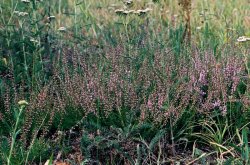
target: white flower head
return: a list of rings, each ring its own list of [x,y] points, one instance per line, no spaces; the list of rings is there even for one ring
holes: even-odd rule
[[[23,17],[27,15],[29,15],[29,13],[20,11],[15,11],[13,12],[19,16]]]
[[[24,105],[28,105],[28,102],[25,100],[21,100],[17,103],[21,106]]]
[[[61,27],[57,30],[60,31],[66,31],[66,27]]]
[[[136,11],[134,10],[124,10],[122,13],[126,15],[128,14],[132,14]]]
[[[114,11],[116,12],[114,13],[121,14],[124,12],[124,9],[118,9]]]
[[[130,10],[127,12],[132,13],[136,12],[134,11],[136,10]]]
[[[195,28],[198,30],[201,30],[202,28],[203,27],[199,26]]]
[[[134,11],[134,14],[140,14],[141,12],[141,10],[138,10]]]
[[[129,14],[129,11],[127,10],[123,11],[122,13],[126,15]]]
[[[237,41],[238,42],[243,42],[250,41],[250,37],[242,36],[238,38]]]
[[[124,3],[127,5],[132,5],[133,3],[133,1],[131,0],[126,0]]]
[[[21,2],[28,3],[30,3],[30,0],[21,0]]]
[[[152,9],[151,8],[147,8],[142,11],[147,12],[152,11]]]
[[[38,40],[33,39],[35,38],[30,38],[30,40],[31,42],[38,43]]]
[[[5,65],[7,66],[8,63],[6,58],[3,58],[2,60]]]
[[[53,16],[49,16],[48,19],[51,20],[56,18],[56,17],[52,15]]]
[[[134,11],[134,14],[140,14],[138,15],[144,14],[150,11],[152,11],[152,9],[151,8],[148,8],[144,9],[140,9],[136,11]]]

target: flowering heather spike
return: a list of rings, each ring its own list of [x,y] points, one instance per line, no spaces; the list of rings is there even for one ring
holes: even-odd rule
[[[165,100],[164,94],[166,93],[161,93],[163,94],[158,94],[158,108],[161,109]]]
[[[84,113],[84,117],[91,113],[96,114],[100,109],[106,117],[114,110],[125,107],[132,110],[139,109],[141,113],[141,122],[151,115],[153,119],[156,123],[166,122],[171,115],[175,122],[179,118],[187,107],[191,107],[203,114],[207,114],[211,113],[215,110],[220,110],[221,114],[225,115],[227,110],[224,106],[231,100],[235,100],[238,85],[241,80],[241,76],[245,73],[242,60],[235,57],[234,58],[226,56],[222,60],[217,60],[213,53],[208,51],[203,54],[196,52],[193,53],[192,62],[181,58],[176,64],[176,59],[174,54],[161,51],[155,51],[153,67],[150,60],[146,58],[141,61],[141,65],[137,71],[133,70],[133,61],[123,57],[123,55],[126,51],[123,46],[119,45],[117,47],[107,46],[103,49],[103,56],[92,56],[91,50],[87,50],[85,56],[77,55],[73,52],[78,52],[77,47],[74,47],[74,51],[70,49],[64,49],[62,55],[63,72],[60,72],[62,68],[55,68],[53,78],[48,87],[42,89],[31,99],[29,108],[25,114],[26,118],[25,124],[23,129],[26,135],[32,128],[30,122],[38,126],[42,121],[42,115],[49,110],[48,122],[43,127],[43,137],[46,133],[53,121],[53,117],[60,115],[62,119],[67,112],[67,106],[76,107],[79,113]],[[168,105],[164,106],[165,100]],[[243,102],[248,102],[246,98]]]
[[[213,103],[213,107],[215,108],[220,107],[221,103],[221,101],[219,99]]]
[[[147,104],[148,109],[152,110],[153,108],[153,104],[151,100],[149,98]]]
[[[8,113],[6,114],[10,114],[11,104],[10,105],[11,101],[10,95],[11,97],[10,93],[10,89],[8,87],[5,92],[4,99],[4,103],[5,111]]]
[[[206,74],[205,70],[202,70],[199,75],[199,80],[198,80],[201,84],[206,85],[207,85]]]
[[[227,108],[225,104],[224,106],[220,107],[220,109],[222,113],[222,114],[224,117],[227,113]]]

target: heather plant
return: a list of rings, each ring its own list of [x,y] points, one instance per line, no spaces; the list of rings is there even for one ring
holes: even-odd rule
[[[45,162],[56,163],[63,160],[73,164],[95,163],[106,164],[150,164],[179,163],[188,164],[210,162],[215,164],[249,162],[248,156],[249,100],[249,41],[248,16],[249,6],[247,1],[199,1],[195,0],[165,1],[136,0],[120,1],[70,1],[64,0],[54,1],[2,0],[0,4],[0,111],[0,164],[44,164]],[[16,103],[20,100],[26,100],[30,104],[16,113]]]
[[[187,60],[174,59],[174,54],[168,54],[168,65],[163,63],[166,58],[165,52],[157,52],[148,57],[139,57],[141,63],[135,65],[122,56],[124,50],[122,47],[114,48],[109,47],[105,56],[98,56],[95,58],[86,56],[82,59],[76,54],[69,54],[68,50],[64,50],[62,59],[63,65],[63,70],[55,73],[53,80],[38,93],[37,98],[31,97],[30,105],[25,114],[25,121],[22,138],[29,143],[27,136],[31,130],[32,136],[45,136],[55,124],[60,128],[66,122],[64,118],[69,119],[72,110],[82,116],[78,119],[74,118],[75,122],[83,117],[92,114],[97,115],[98,127],[96,133],[100,132],[100,124],[101,116],[109,116],[113,111],[117,111],[119,115],[122,115],[121,109],[126,108],[133,110],[140,109],[140,122],[150,119],[157,125],[167,123],[171,119],[170,124],[175,124],[183,114],[185,109],[196,110],[197,113],[208,115],[217,112],[223,115],[227,115],[227,110],[229,102],[232,104],[240,102],[245,93],[243,90],[240,95],[235,93],[240,81],[240,76],[245,74],[242,64],[237,58],[229,58],[233,61],[224,64],[220,61],[217,61],[213,54],[207,52],[202,56],[195,52],[194,58]],[[40,135],[36,134],[35,128],[44,122],[44,117],[47,122],[43,127]],[[68,123],[64,128],[69,129],[71,124]],[[70,69],[70,61],[74,66]],[[189,68],[184,68],[186,62]],[[174,68],[180,68],[177,70],[170,70]],[[75,63],[78,58],[80,63]],[[183,81],[178,78],[183,76]],[[56,121],[57,115],[60,120]],[[244,112],[244,106],[243,109],[238,109]]]

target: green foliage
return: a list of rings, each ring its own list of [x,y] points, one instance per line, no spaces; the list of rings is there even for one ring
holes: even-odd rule
[[[28,158],[26,159],[30,162],[38,163],[42,161],[43,162],[45,162],[46,161],[49,156],[50,158],[51,152],[52,151],[50,151],[52,147],[50,147],[50,144],[45,141],[46,140],[41,138],[39,139],[35,139],[33,144],[28,148],[30,148],[29,151],[30,149],[29,157],[27,154]]]
[[[152,151],[157,143],[159,142],[159,140],[163,138],[166,133],[166,131],[164,130],[159,130],[159,132],[157,132],[157,133],[150,142],[149,147],[150,150]]]
[[[249,41],[235,43],[240,36],[249,36],[249,6],[247,1],[224,0],[212,2],[193,0],[191,5],[189,0],[171,1],[173,0],[115,1],[111,5],[109,1],[77,0],[39,1],[1,0],[0,5],[0,164],[43,164],[48,160],[51,165],[60,150],[64,154],[58,159],[70,159],[76,155],[82,156],[82,160],[71,160],[76,164],[163,164],[177,162],[185,164],[202,163],[209,161],[224,164],[249,164],[249,121],[250,117],[249,104]],[[30,105],[17,107],[18,101],[26,99]],[[216,99],[220,100],[220,105],[215,106]],[[226,109],[226,113],[222,114],[222,106]],[[202,83],[203,75],[208,82]],[[190,41],[184,39],[187,34]]]

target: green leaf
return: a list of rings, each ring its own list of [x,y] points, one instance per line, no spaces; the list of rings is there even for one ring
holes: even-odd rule
[[[162,129],[161,129],[154,137],[151,141],[149,145],[150,152],[151,151],[152,151],[156,143],[162,138],[164,138],[162,137],[166,134],[166,130]]]
[[[249,155],[250,157],[249,153],[248,138],[248,132],[249,132],[248,128],[244,128],[242,131],[243,145],[243,149],[242,147],[243,151],[242,154],[243,158],[246,163],[247,165],[249,161]]]

